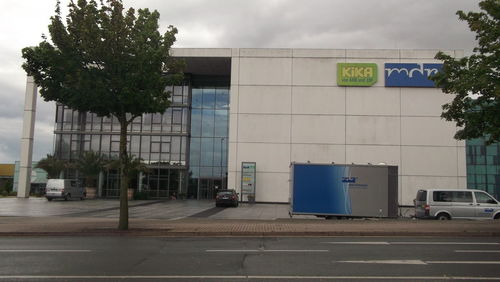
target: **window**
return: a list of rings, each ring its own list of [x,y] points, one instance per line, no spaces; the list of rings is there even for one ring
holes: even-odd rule
[[[481,204],[482,203],[493,204],[497,204],[496,200],[495,200],[488,195],[484,193],[480,192],[475,192],[476,202]]]
[[[434,192],[433,193],[433,200],[436,202],[457,202],[472,203],[472,196],[471,192],[465,191],[436,191]]]

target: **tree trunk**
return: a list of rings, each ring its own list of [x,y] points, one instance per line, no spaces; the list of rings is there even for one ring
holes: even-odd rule
[[[128,230],[128,196],[127,198],[129,182],[128,178],[127,157],[127,131],[128,123],[126,120],[125,116],[121,117],[118,117],[120,124],[120,150],[119,154],[120,160],[120,213],[118,230]]]

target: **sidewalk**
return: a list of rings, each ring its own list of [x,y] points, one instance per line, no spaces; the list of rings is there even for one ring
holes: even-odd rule
[[[15,198],[0,198],[0,236],[162,236],[171,237],[194,236],[441,236],[445,237],[464,236],[500,237],[500,220],[475,221],[455,220],[447,221],[400,219],[379,219],[327,220],[310,216],[294,216],[290,218],[288,214],[289,206],[285,204],[249,204],[243,203],[237,208],[216,208],[213,201],[180,200],[172,201],[131,201],[129,207],[129,231],[118,231],[119,200],[53,201],[49,202],[42,198],[19,199]]]
[[[201,236],[206,237],[229,236],[255,236],[264,237],[287,236],[422,236],[445,237],[500,237],[500,221],[469,221],[455,220],[449,221],[385,219],[375,220],[327,220],[303,219],[251,220],[245,219],[239,220],[227,219],[187,218],[175,220],[143,219],[130,219],[129,224],[130,229],[126,231],[117,230],[118,220],[113,218],[64,217],[0,217],[0,236],[130,236],[163,237],[180,237]]]

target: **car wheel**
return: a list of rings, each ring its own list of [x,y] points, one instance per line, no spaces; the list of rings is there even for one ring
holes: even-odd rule
[[[445,213],[441,213],[437,215],[436,218],[438,220],[449,220],[451,219],[449,215]]]
[[[48,201],[52,201],[54,199],[50,198],[47,198]]]
[[[500,218],[500,213],[499,213],[495,215],[494,219],[499,220]]]

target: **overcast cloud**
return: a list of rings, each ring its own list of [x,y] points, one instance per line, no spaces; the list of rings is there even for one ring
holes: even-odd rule
[[[475,45],[474,35],[463,22],[459,22],[455,12],[459,10],[469,11],[478,9],[478,0],[380,0],[376,1],[346,0],[178,0],[124,0],[125,7],[157,9],[161,15],[161,30],[165,31],[168,25],[175,25],[179,30],[175,47],[286,48],[305,48],[390,49],[394,48],[409,49],[462,49],[468,54]],[[41,41],[41,33],[47,34],[47,26],[54,9],[56,0],[0,0],[0,163],[12,163],[19,159],[26,75],[22,69],[21,48],[36,45]],[[55,105],[51,102],[44,102],[39,96],[36,117],[34,152],[33,160],[38,160],[52,151]],[[63,7],[70,0],[61,0]]]

